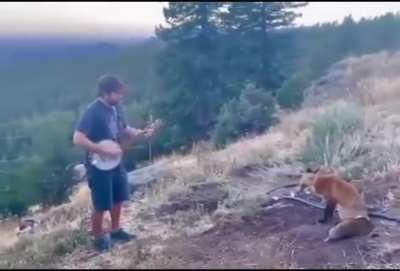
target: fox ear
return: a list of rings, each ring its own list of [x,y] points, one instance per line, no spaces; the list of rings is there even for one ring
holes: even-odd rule
[[[316,174],[318,172],[320,168],[318,167],[313,170],[312,168],[308,167],[307,166],[306,173],[312,173]]]
[[[314,171],[311,171],[313,170],[309,167],[307,167],[306,172],[307,173],[314,173]]]

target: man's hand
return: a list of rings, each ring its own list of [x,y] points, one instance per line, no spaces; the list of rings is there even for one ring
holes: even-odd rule
[[[156,129],[152,128],[148,128],[150,129],[145,130],[144,137],[147,139],[152,137],[155,133]]]
[[[126,134],[127,134],[130,141],[133,141],[138,140],[144,137],[146,133],[146,130],[143,130],[130,127],[127,127],[125,130]]]
[[[156,120],[156,121],[151,124],[150,125],[146,130],[145,137],[148,138],[152,138],[160,128],[164,125],[162,121],[159,119]]]
[[[153,137],[162,125],[163,124],[161,120],[156,120],[153,124],[149,124],[146,128],[142,129],[138,129],[128,126],[124,131],[124,132],[127,137],[129,143],[127,144],[132,144],[133,142],[138,141],[142,139],[149,139]]]

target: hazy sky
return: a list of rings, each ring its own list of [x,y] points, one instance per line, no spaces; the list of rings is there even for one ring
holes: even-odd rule
[[[127,38],[139,35],[151,36],[155,26],[163,22],[162,7],[167,5],[167,2],[0,2],[0,35],[7,35],[20,34],[33,36],[39,34],[47,34],[54,35],[92,37],[100,38],[115,37]],[[296,21],[297,24],[309,25],[319,22],[324,22],[337,20],[341,21],[345,15],[351,14],[357,20],[363,17],[373,17],[390,11],[395,12],[400,11],[400,2],[312,2],[306,7],[301,9],[303,16]]]

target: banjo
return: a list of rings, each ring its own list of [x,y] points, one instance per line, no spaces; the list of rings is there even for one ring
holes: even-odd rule
[[[109,156],[101,155],[97,153],[91,153],[90,156],[91,156],[90,161],[92,165],[101,170],[110,170],[114,169],[121,163],[122,159],[122,151],[120,155],[113,156]],[[108,139],[99,141],[97,144],[104,147],[108,146],[118,148],[122,150],[127,149],[128,145],[130,145],[133,140],[124,135],[121,139],[121,143],[119,144],[112,140]],[[155,131],[159,130],[163,124],[161,120],[157,120],[152,123],[145,128],[144,129],[146,132],[151,129]]]

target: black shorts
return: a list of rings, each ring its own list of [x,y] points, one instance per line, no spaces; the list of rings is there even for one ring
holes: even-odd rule
[[[89,165],[86,165],[88,175],[87,173],[88,184],[91,191],[91,194],[93,206],[96,211],[102,211],[111,210],[114,204],[120,203],[129,199],[129,189],[128,184],[127,173],[123,166],[121,165],[114,169],[106,171],[100,170],[93,166]]]

